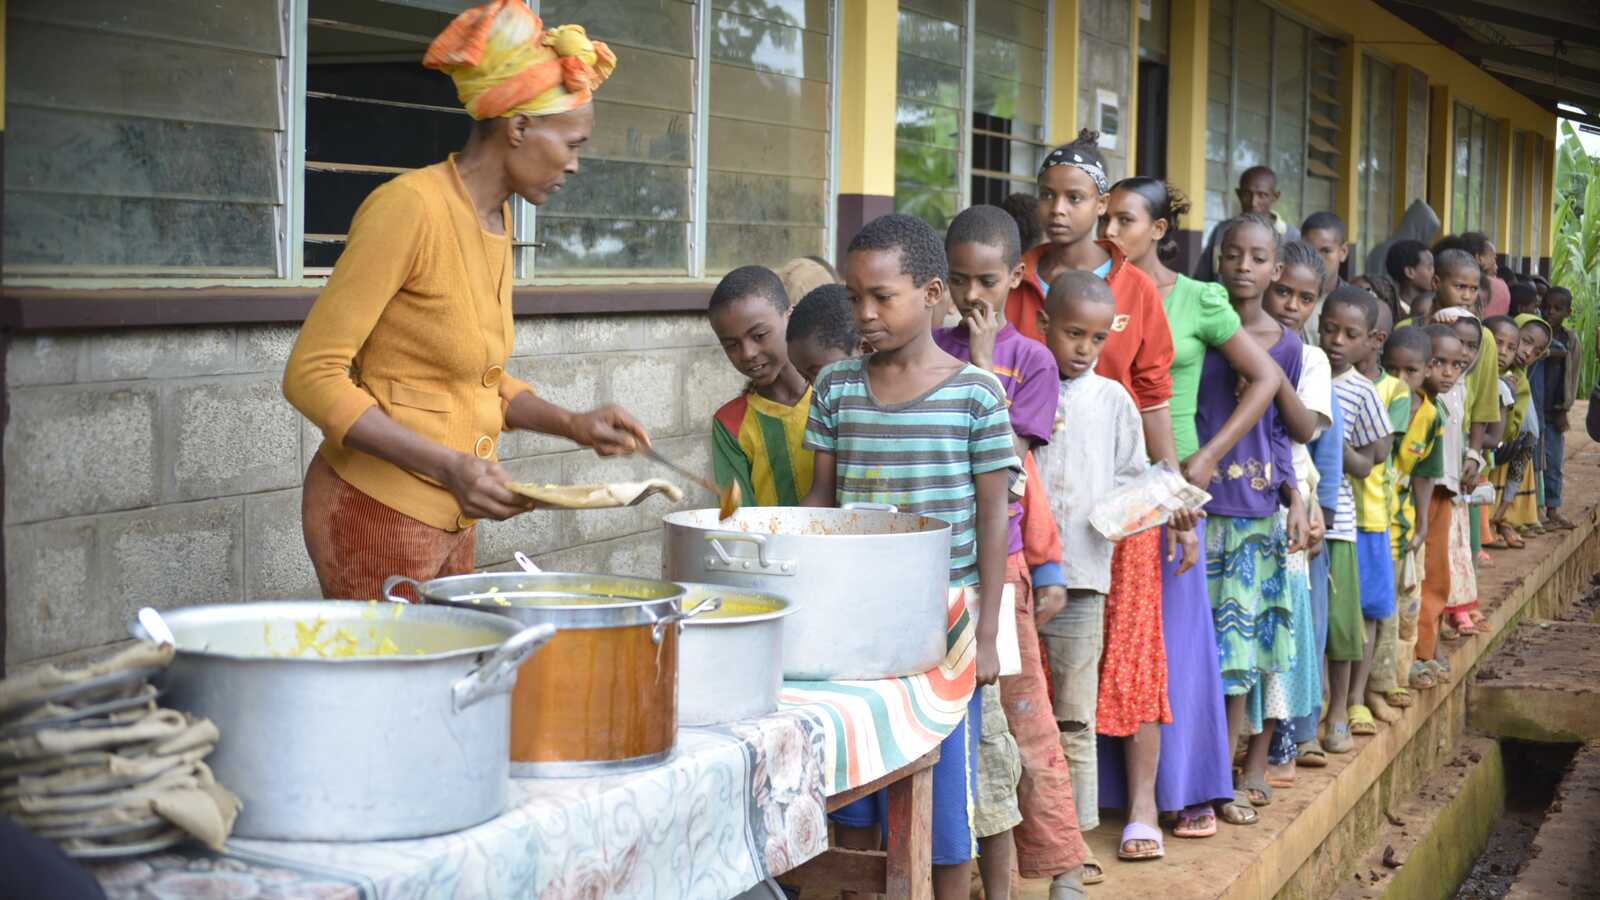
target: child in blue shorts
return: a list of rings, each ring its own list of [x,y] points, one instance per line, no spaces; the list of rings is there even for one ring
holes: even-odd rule
[[[947,262],[941,237],[922,221],[907,215],[887,215],[868,223],[849,245],[844,271],[852,313],[869,354],[828,365],[817,377],[803,446],[814,452],[813,484],[804,505],[829,507],[851,502],[889,503],[902,511],[940,519],[951,524],[950,586],[978,586],[976,682],[980,687],[998,680],[996,633],[1007,562],[1009,485],[1022,466],[1014,451],[1005,393],[995,376],[947,354],[933,342],[930,312],[943,295]],[[964,900],[970,892],[970,864],[976,852],[970,812],[976,781],[981,715],[981,696],[975,690],[965,718],[944,741],[933,774],[932,862],[935,896],[944,900]],[[856,844],[884,822],[882,794],[839,810],[834,821],[849,830],[841,833],[841,844]],[[891,591],[876,602],[894,602]]]

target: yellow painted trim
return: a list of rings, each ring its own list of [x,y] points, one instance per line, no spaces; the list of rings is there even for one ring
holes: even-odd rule
[[[1405,64],[1399,64],[1394,67],[1395,106],[1396,110],[1394,163],[1396,176],[1393,182],[1400,186],[1393,196],[1393,221],[1397,226],[1403,219],[1404,215],[1412,200],[1426,194],[1426,164],[1424,168],[1423,184],[1413,186],[1409,181],[1409,168],[1413,154],[1424,154],[1422,148],[1411,147],[1408,138],[1411,125],[1410,87],[1415,68]]]
[[[1440,218],[1441,224],[1437,237],[1450,232],[1453,200],[1453,172],[1454,164],[1453,119],[1454,101],[1449,84],[1430,84],[1429,120],[1429,159],[1427,196],[1429,204]]]
[[[1203,229],[1206,185],[1206,160],[1205,155],[1210,15],[1210,0],[1172,0],[1169,16],[1169,51],[1167,146],[1167,181],[1183,189],[1190,199],[1191,209],[1180,221],[1180,228],[1197,231]]]
[[[895,145],[898,0],[841,0],[838,132],[840,193],[893,196],[895,192]]]
[[[0,134],[5,130],[5,67],[6,25],[6,0],[0,0]]]
[[[1053,23],[1050,48],[1050,78],[1049,142],[1056,146],[1075,140],[1078,130],[1079,80],[1079,44],[1081,32],[1081,13],[1079,0],[1053,0],[1051,13]]]
[[[1537,151],[1537,135],[1531,132],[1522,132],[1523,152],[1523,174],[1522,181],[1524,188],[1518,200],[1523,210],[1522,244],[1517,250],[1518,256],[1533,257],[1536,266],[1539,254],[1534,244],[1532,223],[1537,212],[1534,201],[1533,181],[1536,167],[1534,158]],[[1544,227],[1549,227],[1547,221]]]
[[[1542,258],[1553,257],[1553,242],[1554,178],[1556,155],[1556,140],[1547,136],[1543,142],[1544,149],[1542,169],[1543,179],[1543,186],[1541,194],[1544,209],[1537,211],[1541,221],[1541,246],[1537,255]]]
[[[1509,120],[1499,119],[1497,123],[1499,145],[1496,149],[1498,163],[1496,209],[1496,218],[1492,230],[1494,244],[1502,254],[1511,254],[1507,248],[1510,241],[1510,215],[1512,183],[1512,162],[1511,158],[1512,128]]]
[[[1125,163],[1124,178],[1137,174],[1137,158],[1139,87],[1139,53],[1140,31],[1139,0],[1126,0],[1129,7],[1130,24],[1129,33],[1129,72],[1126,107],[1123,111],[1125,139]]]
[[[1335,211],[1346,224],[1347,240],[1352,246],[1360,240],[1360,166],[1363,117],[1362,100],[1362,81],[1363,55],[1359,44],[1347,43],[1339,49],[1339,66],[1340,138],[1338,168],[1339,177],[1334,200]]]
[[[1427,74],[1431,82],[1449,83],[1454,97],[1493,117],[1510,119],[1516,127],[1536,131],[1553,139],[1557,122],[1554,116],[1460,56],[1388,12],[1372,0],[1343,0],[1337,4],[1323,0],[1281,0],[1281,5],[1305,17],[1331,33],[1401,58]]]

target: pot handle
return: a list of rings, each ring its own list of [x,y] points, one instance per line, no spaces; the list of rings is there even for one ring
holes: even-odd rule
[[[653,643],[660,644],[664,637],[666,628],[675,625],[681,626],[682,622],[704,613],[717,611],[721,608],[723,600],[719,595],[707,598],[686,611],[674,611],[658,619],[652,629]]]
[[[898,513],[898,507],[894,504],[871,502],[850,502],[843,505],[841,508],[847,510],[858,510],[879,511],[889,513]]]
[[[402,585],[409,585],[416,593],[420,601],[424,602],[422,586],[417,580],[403,576],[395,575],[386,579],[381,587],[385,599],[390,602],[405,604],[412,602],[394,594],[394,589]]]
[[[459,712],[491,696],[507,692],[513,687],[519,667],[557,632],[556,625],[542,624],[529,627],[512,636],[489,653],[484,662],[452,685],[453,708]]]
[[[753,533],[712,531],[704,535],[712,551],[704,560],[708,569],[739,572],[752,570],[751,560],[735,557],[723,543],[749,543],[755,545],[757,558],[756,563],[761,573],[772,575],[795,575],[798,568],[797,561],[772,559],[768,555],[767,535]]]

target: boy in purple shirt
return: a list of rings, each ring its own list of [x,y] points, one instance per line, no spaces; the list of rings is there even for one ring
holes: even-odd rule
[[[953,220],[946,238],[950,294],[962,320],[958,326],[934,329],[934,342],[949,354],[993,373],[1004,387],[1018,458],[1048,441],[1054,428],[1060,378],[1055,359],[1043,344],[1024,336],[1003,317],[1004,304],[1023,276],[1020,240],[1014,220],[999,207],[981,205],[965,210]],[[1076,833],[1070,778],[1048,694],[1039,648],[1035,604],[1052,614],[1066,602],[1065,580],[1058,559],[1029,571],[1023,552],[1021,491],[1043,491],[1043,484],[1020,483],[1013,488],[1008,524],[1009,553],[1006,580],[1014,587],[1021,673],[1001,680],[1000,699],[1021,759],[1022,772],[1016,793],[1022,819],[1011,832],[1018,868],[1023,878],[1057,877],[1076,868],[1070,835]],[[1010,869],[1010,847],[997,821],[992,829],[984,828],[985,809],[977,810],[976,833],[998,832],[981,842],[980,869],[986,883]],[[987,770],[980,750],[980,782]]]

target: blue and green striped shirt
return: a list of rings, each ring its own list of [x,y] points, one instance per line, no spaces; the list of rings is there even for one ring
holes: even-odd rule
[[[833,454],[836,461],[836,502],[891,503],[900,510],[947,521],[952,527],[949,581],[954,587],[977,583],[976,475],[1007,468],[1021,472],[1014,450],[1005,393],[995,376],[969,364],[922,396],[904,403],[885,405],[873,398],[867,382],[865,357],[839,361],[818,375],[804,441],[805,448]]]

